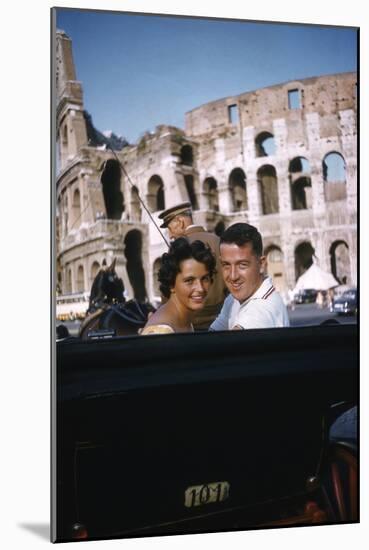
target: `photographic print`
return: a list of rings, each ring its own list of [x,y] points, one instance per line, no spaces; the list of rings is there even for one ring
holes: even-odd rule
[[[58,8],[52,10],[52,87],[55,328],[56,351],[53,369],[52,440],[52,540],[58,542],[336,524],[358,522],[357,411],[358,378],[357,349],[358,290],[357,285],[357,119],[359,88],[357,68],[358,28],[239,20]]]

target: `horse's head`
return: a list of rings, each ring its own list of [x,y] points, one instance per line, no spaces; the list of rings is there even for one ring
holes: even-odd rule
[[[118,277],[115,269],[116,261],[116,257],[114,259],[109,267],[107,267],[103,274],[101,286],[107,298],[107,303],[120,302],[118,303],[125,302],[124,294],[124,285],[122,279]]]
[[[124,285],[122,279],[118,277],[115,270],[116,260],[115,257],[110,266],[102,269],[99,271],[94,280],[91,288],[90,299],[89,312],[100,307],[104,304],[119,303],[125,303],[124,292]]]

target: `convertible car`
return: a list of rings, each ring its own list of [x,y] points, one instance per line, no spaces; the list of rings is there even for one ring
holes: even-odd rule
[[[310,327],[209,333],[118,337],[85,341],[71,338],[57,343],[56,400],[54,412],[56,487],[52,512],[55,528],[52,539],[59,542],[78,540],[194,533],[358,521],[357,459],[356,438],[352,431],[331,430],[336,420],[354,409],[357,402],[357,328],[354,324]]]

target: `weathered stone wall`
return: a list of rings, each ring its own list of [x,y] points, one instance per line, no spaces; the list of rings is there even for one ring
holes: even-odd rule
[[[250,126],[254,127],[257,131],[273,129],[273,121],[284,118],[289,127],[288,140],[292,144],[298,139],[304,137],[303,129],[299,127],[304,115],[316,112],[325,128],[328,128],[331,121],[331,130],[330,135],[336,135],[338,127],[336,119],[339,111],[356,110],[356,73],[340,73],[340,74],[310,78],[297,81],[293,81],[230,97],[215,101],[196,108],[185,114],[185,129],[186,135],[194,136],[202,136],[207,133],[216,131],[220,134],[231,126],[228,115],[228,106],[237,105],[240,117],[240,126],[244,128]],[[292,90],[298,90],[301,95],[301,109],[289,109],[287,92]]]
[[[327,250],[335,239],[344,239],[350,247],[351,269],[351,283],[356,284],[356,248],[349,245],[356,235],[356,73],[345,73],[290,82],[256,91],[215,101],[197,108],[186,114],[185,123],[186,135],[198,142],[198,163],[201,183],[210,175],[217,180],[220,199],[219,204],[227,224],[242,220],[255,224],[262,232],[265,242],[277,244],[284,253],[287,286],[293,287],[295,282],[294,251],[299,242],[305,240],[312,243],[321,266],[330,271],[330,258]],[[308,160],[310,167],[310,188],[306,190],[307,208],[303,210],[293,210],[291,198],[291,175],[289,171],[290,162],[298,156]],[[274,167],[277,176],[278,214],[263,215],[259,173],[264,166]],[[248,197],[248,210],[242,213],[233,214],[228,182],[230,172],[237,166],[245,172]],[[324,177],[323,161],[331,152],[341,155],[345,165],[345,182],[331,183],[328,189]],[[257,139],[265,131],[274,138],[275,150],[273,154],[258,156]],[[298,90],[300,101],[299,108],[289,109],[288,94],[289,90]],[[238,121],[232,124],[229,118],[230,105],[238,105]]]
[[[119,187],[123,197],[124,209],[120,219],[108,220],[101,178],[107,161],[116,162],[114,154],[105,148],[88,145],[83,113],[82,86],[76,81],[70,41],[63,36],[61,40],[59,79],[60,98],[57,108],[58,137],[67,129],[67,147],[60,151],[62,158],[61,169],[57,177],[58,236],[57,251],[63,292],[67,291],[69,269],[72,277],[72,292],[76,291],[79,265],[83,267],[85,290],[90,290],[93,269],[104,261],[117,256],[117,272],[123,279],[129,295],[133,297],[133,289],[126,270],[125,239],[129,231],[138,231],[142,238],[141,258],[145,273],[146,290],[150,300],[157,298],[154,281],[154,264],[166,249],[165,243],[137,198],[138,193],[159,225],[158,215],[162,209],[189,199],[193,201],[195,221],[217,231],[239,221],[246,221],[257,226],[262,233],[266,250],[281,250],[277,261],[270,270],[278,274],[278,286],[285,289],[294,287],[296,280],[295,259],[297,247],[302,243],[310,243],[322,268],[330,272],[335,243],[344,242],[349,252],[349,284],[356,284],[356,214],[357,192],[356,107],[356,73],[346,73],[294,81],[218,100],[196,108],[185,115],[185,130],[161,124],[153,133],[147,133],[135,144],[126,147],[116,154],[124,168],[121,172]],[[344,181],[328,182],[323,162],[331,152],[339,155],[345,168]],[[300,103],[297,108],[289,108],[289,91],[297,90]],[[304,159],[304,166],[291,168],[296,159]],[[346,255],[341,252],[338,261],[341,272]],[[268,152],[263,138],[271,140],[274,147]],[[230,123],[230,107],[233,115],[236,108],[239,116]]]

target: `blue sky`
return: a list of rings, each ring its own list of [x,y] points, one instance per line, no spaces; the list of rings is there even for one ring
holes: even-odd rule
[[[153,131],[158,124],[168,124],[184,128],[185,112],[213,100],[290,80],[357,70],[356,30],[350,28],[258,23],[126,14],[77,10],[57,9],[57,28],[63,29],[73,41],[73,50],[78,80],[82,81],[85,109],[92,115],[94,124],[100,131],[111,130],[133,143],[146,131]]]

